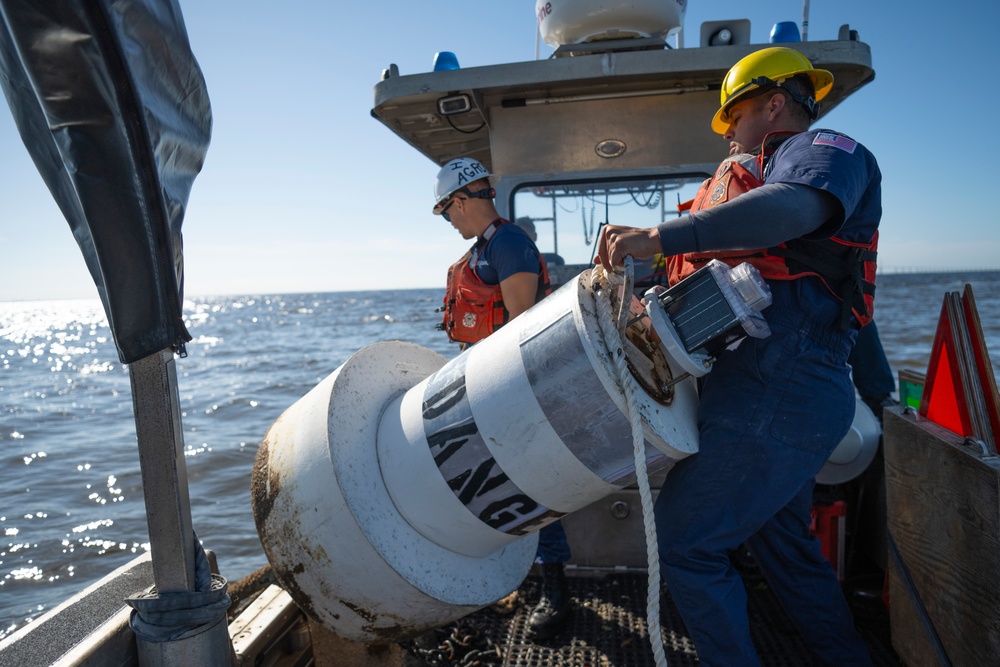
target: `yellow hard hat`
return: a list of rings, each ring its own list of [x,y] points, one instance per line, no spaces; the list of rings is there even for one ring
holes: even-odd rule
[[[813,68],[809,60],[801,53],[793,49],[785,47],[768,47],[750,54],[741,59],[728,72],[721,87],[720,108],[712,119],[712,129],[719,134],[725,134],[729,127],[728,110],[742,97],[768,83],[778,86],[795,75],[802,74],[807,75],[813,84],[814,94],[812,98],[799,98],[793,92],[793,98],[809,108],[828,94],[833,84],[833,75],[830,71]]]

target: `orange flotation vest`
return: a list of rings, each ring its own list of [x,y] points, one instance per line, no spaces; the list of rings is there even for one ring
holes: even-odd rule
[[[817,276],[830,292],[843,303],[841,326],[847,329],[852,313],[860,327],[869,323],[873,317],[878,231],[869,243],[855,243],[836,237],[819,240],[794,239],[774,247],[763,249],[687,253],[666,258],[668,284],[673,285],[715,258],[732,266],[747,262],[755,266],[765,279],[790,280],[808,276]],[[781,143],[795,133],[773,133],[766,137],[761,147],[753,152],[731,156],[722,163],[711,178],[705,180],[688,208],[691,212],[708,209],[733,199],[763,184],[763,171],[765,162]]]
[[[476,273],[474,267],[486,244],[501,224],[510,224],[505,220],[497,219],[484,233],[464,256],[449,268],[447,276],[447,286],[442,309],[444,313],[440,328],[446,332],[451,341],[470,344],[482,340],[510,321],[509,312],[504,305],[500,285],[487,285]],[[539,254],[540,268],[536,303],[549,294],[551,290],[546,263]]]

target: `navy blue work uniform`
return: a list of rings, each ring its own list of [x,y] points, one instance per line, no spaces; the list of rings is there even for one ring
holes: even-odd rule
[[[871,665],[831,565],[821,554],[819,541],[809,533],[814,478],[852,424],[856,402],[847,360],[857,331],[840,327],[841,304],[815,276],[786,281],[769,280],[773,302],[763,313],[773,333],[765,339],[746,338],[734,349],[724,351],[702,382],[698,415],[699,452],[677,463],[668,475],[655,506],[662,575],[693,638],[702,665],[733,667],[760,665],[750,636],[745,589],[728,553],[744,542],[750,549],[782,605],[807,642],[817,665]],[[798,134],[785,141],[766,164],[764,183],[803,184],[832,194],[842,204],[843,218],[810,234],[809,238],[836,236],[854,242],[870,242],[881,216],[880,173],[872,153],[850,139],[823,129]]]

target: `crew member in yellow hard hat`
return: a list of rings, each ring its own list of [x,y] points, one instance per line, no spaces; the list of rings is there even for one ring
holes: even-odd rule
[[[595,260],[611,271],[629,255],[641,260],[659,252],[697,268],[711,258],[732,264],[748,261],[760,271],[772,293],[772,305],[763,311],[772,335],[750,339],[722,352],[700,386],[699,453],[676,463],[657,499],[655,511],[663,577],[693,639],[703,666],[760,665],[749,632],[746,592],[728,554],[742,544],[749,547],[772,589],[807,642],[816,665],[866,665],[872,662],[854,625],[836,575],[809,529],[815,477],[852,424],[856,399],[847,360],[859,329],[872,318],[877,231],[881,214],[880,171],[874,156],[854,139],[832,130],[809,129],[833,83],[831,72],[815,68],[803,54],[784,46],[756,50],[735,64],[722,82],[720,108],[710,123],[730,144],[731,156],[704,185],[689,214],[649,229],[605,226]]]

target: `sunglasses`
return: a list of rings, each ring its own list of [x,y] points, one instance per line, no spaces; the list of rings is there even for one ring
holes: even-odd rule
[[[441,209],[440,214],[446,221],[451,222],[450,215],[446,213],[456,200],[455,194],[461,193],[466,195],[471,199],[491,199],[494,195],[494,189],[488,188],[474,192],[469,190],[463,186],[455,191],[450,198],[445,206]]]
[[[440,214],[446,221],[451,222],[450,216],[447,212],[450,207],[455,203],[456,199],[455,197],[451,197],[446,205],[441,209]]]

